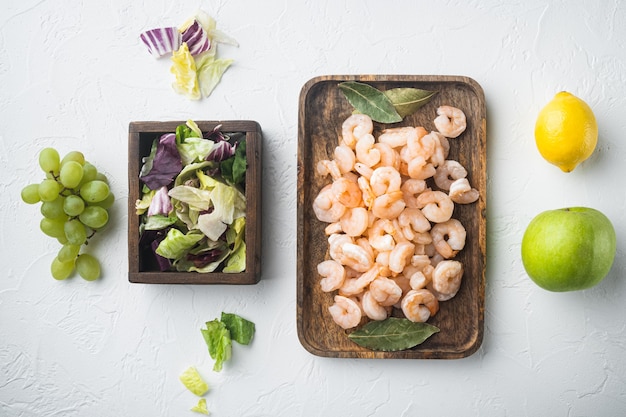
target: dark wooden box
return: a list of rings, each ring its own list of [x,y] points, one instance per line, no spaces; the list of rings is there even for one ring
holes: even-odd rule
[[[261,212],[262,200],[261,196],[262,178],[262,134],[260,126],[256,121],[195,121],[202,132],[209,132],[220,124],[222,132],[243,132],[246,136],[247,168],[245,181],[247,202],[245,239],[246,243],[246,269],[240,273],[213,272],[209,273],[187,272],[161,272],[149,253],[139,250],[139,235],[140,216],[136,215],[135,203],[140,197],[142,184],[139,179],[143,157],[149,155],[152,142],[156,138],[167,133],[174,133],[177,126],[186,122],[182,121],[172,121],[162,122],[138,121],[129,123],[129,139],[128,182],[129,186],[128,205],[128,243],[129,281],[135,283],[158,284],[257,284],[261,276],[261,229],[262,223]]]

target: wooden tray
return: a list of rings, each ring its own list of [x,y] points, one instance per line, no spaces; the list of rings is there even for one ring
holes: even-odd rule
[[[483,333],[486,248],[486,114],[484,94],[480,85],[468,77],[454,76],[387,75],[341,75],[316,77],[306,83],[300,92],[298,137],[297,278],[297,329],[300,342],[311,353],[319,356],[350,358],[435,358],[448,359],[465,357],[475,352],[482,342]],[[423,126],[428,130],[435,130],[433,123],[438,105],[450,105],[463,109],[467,118],[467,129],[458,139],[450,139],[451,148],[449,158],[458,160],[467,169],[469,182],[480,191],[479,202],[467,205],[456,205],[453,216],[463,223],[467,232],[466,246],[456,258],[464,264],[465,272],[460,290],[452,300],[440,303],[440,311],[428,322],[440,328],[440,332],[432,336],[428,340],[412,349],[396,352],[371,351],[355,344],[346,336],[351,331],[345,331],[334,323],[327,310],[333,301],[333,294],[321,292],[316,265],[327,257],[328,243],[323,229],[328,225],[317,220],[312,209],[312,202],[320,190],[330,180],[315,174],[315,165],[321,159],[331,159],[341,133],[341,124],[354,110],[337,86],[344,81],[365,82],[381,90],[399,87],[409,87],[438,91],[434,98],[416,113],[393,125],[374,124],[375,136],[382,128],[408,125]]]
[[[246,250],[246,269],[240,273],[231,273],[213,272],[209,273],[187,272],[161,272],[158,267],[151,253],[139,249],[139,217],[136,213],[135,203],[140,197],[141,184],[139,177],[143,157],[148,156],[154,139],[166,133],[174,133],[177,126],[186,122],[182,121],[152,122],[146,121],[130,122],[129,127],[129,139],[128,182],[129,186],[128,207],[128,237],[129,281],[133,283],[156,284],[225,284],[234,285],[255,284],[259,282],[261,275],[261,224],[261,200],[262,169],[261,165],[262,137],[260,125],[256,121],[238,120],[234,121],[195,121],[202,132],[210,132],[218,125],[222,125],[222,132],[244,132],[246,136],[246,151],[247,167],[245,183],[246,187],[246,228],[245,232]]]

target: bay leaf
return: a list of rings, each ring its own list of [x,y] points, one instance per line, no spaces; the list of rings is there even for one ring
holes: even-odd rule
[[[422,343],[431,336],[439,331],[438,327],[425,323],[413,322],[405,318],[390,317],[381,321],[373,321],[369,322],[360,329],[353,332],[348,335],[351,340],[360,346],[374,350],[385,351],[398,351],[408,349],[418,345]]]
[[[432,97],[438,92],[413,88],[395,88],[384,91],[384,92],[395,108],[398,114],[403,118],[414,113],[425,104],[429,102]]]
[[[349,81],[338,84],[338,86],[352,106],[361,113],[369,116],[372,120],[382,123],[394,123],[402,121],[402,117],[398,113],[388,97],[381,91],[367,84],[358,82]]]

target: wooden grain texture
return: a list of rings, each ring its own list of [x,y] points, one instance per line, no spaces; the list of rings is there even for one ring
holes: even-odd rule
[[[129,195],[128,200],[128,239],[129,281],[135,283],[158,284],[218,284],[237,285],[258,283],[261,277],[262,178],[262,134],[260,125],[254,121],[238,120],[240,121],[195,121],[202,132],[209,132],[220,124],[222,132],[244,132],[246,136],[247,169],[245,182],[246,190],[246,228],[245,232],[246,250],[246,266],[245,271],[238,273],[161,272],[148,252],[139,250],[139,218],[136,214],[135,201],[140,198],[142,185],[139,180],[139,174],[142,164],[142,158],[149,155],[153,140],[165,133],[173,133],[178,125],[186,123],[183,121],[170,121],[164,122],[138,121],[129,123],[128,174]]]
[[[486,248],[486,111],[483,89],[471,78],[459,76],[383,75],[340,75],[315,77],[305,84],[300,92],[298,133],[297,284],[297,329],[300,342],[311,353],[319,356],[349,358],[372,358],[451,359],[469,356],[479,348],[483,337]],[[428,322],[440,328],[440,332],[414,348],[398,352],[372,351],[354,344],[346,335],[351,331],[344,331],[332,321],[327,308],[332,304],[333,294],[320,291],[316,265],[327,257],[328,246],[324,230],[326,224],[317,220],[312,209],[312,203],[319,190],[330,181],[315,174],[315,164],[322,159],[331,159],[341,133],[341,124],[354,110],[336,85],[347,80],[365,82],[381,90],[399,87],[412,87],[438,92],[429,103],[399,123],[391,125],[374,124],[375,136],[384,128],[409,125],[422,126],[429,130],[435,130],[433,123],[438,105],[450,105],[463,109],[467,118],[467,129],[458,139],[450,139],[450,159],[457,159],[468,171],[468,179],[480,193],[479,201],[468,205],[456,205],[453,217],[459,219],[468,231],[466,245],[456,258],[464,264],[465,271],[461,287],[456,297],[440,304],[440,311]],[[401,316],[401,311],[395,310],[394,315]]]

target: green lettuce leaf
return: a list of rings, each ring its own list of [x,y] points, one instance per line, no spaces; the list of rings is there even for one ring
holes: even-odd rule
[[[177,145],[178,150],[180,154],[183,165],[188,165],[196,162],[200,162],[204,161],[216,144],[212,141],[207,139],[196,137],[187,137],[185,141]]]
[[[230,333],[231,339],[243,345],[248,345],[251,341],[255,332],[255,325],[253,322],[249,321],[238,315],[231,313],[222,312],[221,317],[221,322],[223,322]]]
[[[203,238],[203,234],[192,231],[184,235],[179,229],[172,228],[168,232],[166,236],[159,244],[156,250],[156,253],[168,259],[179,259],[199,241]]]
[[[221,371],[223,367],[223,363],[229,360],[232,354],[232,345],[230,332],[224,323],[217,319],[205,323],[207,329],[201,329],[202,334],[207,345],[211,358],[215,360],[213,370],[217,372]]]
[[[176,223],[179,220],[173,212],[170,216],[157,215],[149,216],[148,215],[147,220],[144,226],[146,230],[161,230]]]
[[[196,62],[196,69],[198,82],[202,96],[207,97],[209,96],[220,81],[223,75],[230,65],[234,62],[233,59],[217,59],[214,54],[208,53],[198,56]]]
[[[201,210],[208,210],[211,205],[212,195],[210,191],[200,189],[195,187],[184,185],[180,185],[171,189],[168,194],[172,198],[185,203],[192,209]]]

